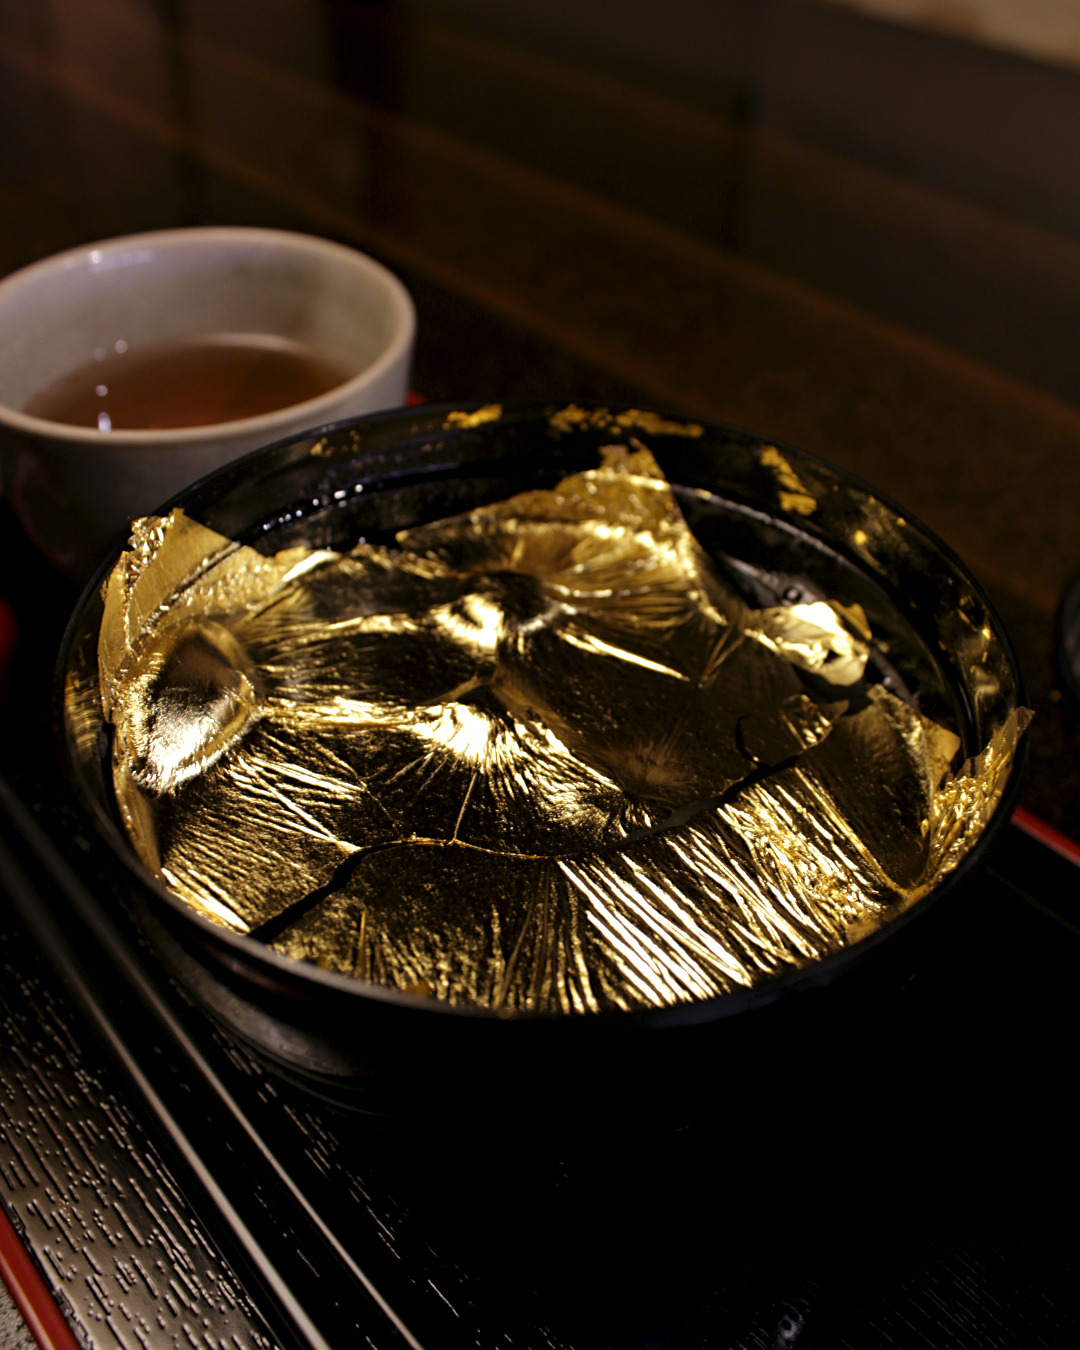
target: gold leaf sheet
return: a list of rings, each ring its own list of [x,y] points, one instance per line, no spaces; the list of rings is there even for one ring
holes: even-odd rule
[[[978,759],[949,772],[960,741],[881,687],[862,681],[872,638],[863,611],[834,602],[750,611],[698,546],[650,452],[611,445],[596,469],[447,521],[400,532],[396,549],[359,544],[350,554],[293,549],[265,558],[176,513],[136,524],[132,546],[108,581],[98,655],[104,711],[114,726],[115,797],[141,860],[203,915],[304,961],[402,990],[505,1011],[577,1013],[693,1001],[754,984],[842,948],[918,898],[971,847],[1001,793],[1022,723],[1015,715]]]

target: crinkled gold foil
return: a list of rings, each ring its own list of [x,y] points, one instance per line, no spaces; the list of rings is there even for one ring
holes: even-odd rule
[[[502,407],[499,403],[483,406],[472,411],[451,411],[443,423],[444,429],[458,428],[463,429],[473,429],[486,423],[497,421],[502,417]]]
[[[816,960],[861,937],[920,896],[970,848],[1000,796],[1023,721],[1016,714],[977,758],[953,769],[960,740],[864,676],[873,638],[863,610],[834,601],[750,611],[698,546],[649,451],[607,446],[598,468],[459,517],[400,532],[395,549],[360,544],[349,554],[291,549],[266,558],[175,513],[141,522],[108,583],[98,651],[103,708],[114,729],[115,796],[134,847],[149,868],[203,915],[298,959],[406,991],[510,1012],[585,1012],[705,999]]]
[[[776,481],[778,501],[782,509],[804,515],[811,515],[817,510],[817,501],[808,491],[786,457],[774,446],[764,446],[760,453],[761,465],[773,469]]]
[[[601,430],[642,431],[650,435],[678,436],[690,439],[700,439],[705,432],[702,424],[681,420],[668,419],[651,410],[628,409],[614,414],[606,408],[581,408],[573,403],[549,415],[549,426],[554,432],[564,435],[587,428]]]

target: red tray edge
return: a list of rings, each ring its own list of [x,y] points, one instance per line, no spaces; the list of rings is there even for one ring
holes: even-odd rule
[[[7,1287],[28,1328],[41,1350],[80,1350],[78,1343],[49,1289],[10,1221],[2,1205],[0,1205],[0,1278]]]

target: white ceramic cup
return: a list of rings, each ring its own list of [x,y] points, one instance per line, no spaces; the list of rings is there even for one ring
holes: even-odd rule
[[[90,244],[36,263],[0,281],[0,482],[4,494],[38,546],[69,578],[84,581],[133,519],[150,512],[176,492],[222,464],[279,438],[349,416],[401,405],[406,392],[415,328],[414,307],[402,283],[374,260],[347,247],[305,235],[256,228],[208,227],[146,233]],[[197,336],[226,333],[267,335],[305,344],[352,373],[345,382],[315,398],[243,420],[169,430],[100,430],[41,419],[23,411],[37,394],[102,353],[168,343]]]

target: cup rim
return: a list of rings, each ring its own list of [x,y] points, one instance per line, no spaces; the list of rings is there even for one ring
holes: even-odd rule
[[[29,415],[0,401],[0,425],[38,438],[97,447],[121,446],[134,451],[199,444],[210,437],[220,442],[263,436],[269,441],[297,424],[312,425],[330,420],[338,403],[375,383],[407,355],[415,339],[416,322],[415,307],[407,288],[392,271],[359,249],[314,235],[261,227],[229,226],[195,226],[144,232],[89,242],[39,260],[0,279],[0,306],[14,293],[50,274],[97,263],[93,256],[150,246],[169,249],[195,244],[271,244],[300,252],[332,258],[377,279],[388,295],[395,320],[392,338],[375,360],[354,375],[318,396],[250,417],[180,428],[100,430]]]

